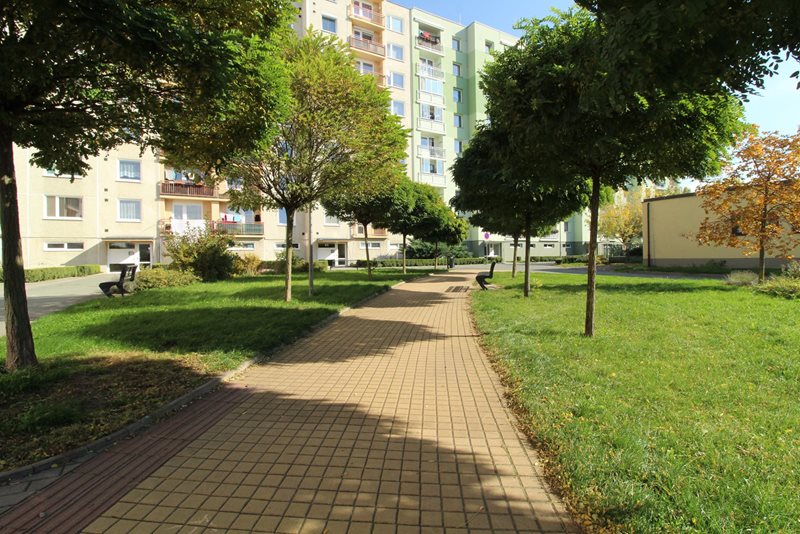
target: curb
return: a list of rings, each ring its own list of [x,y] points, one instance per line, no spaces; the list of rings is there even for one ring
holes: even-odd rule
[[[63,466],[71,461],[93,453],[98,453],[113,446],[119,441],[128,438],[152,425],[167,416],[179,411],[193,402],[217,389],[224,382],[230,381],[254,364],[269,361],[273,356],[299,340],[319,330],[351,309],[360,307],[369,301],[405,283],[402,281],[392,286],[387,285],[370,295],[347,307],[332,313],[299,334],[269,350],[266,354],[255,357],[244,362],[235,369],[213,378],[178,398],[169,402],[153,412],[121,429],[92,442],[58,455],[18,468],[0,473],[0,486],[9,484],[25,477]]]

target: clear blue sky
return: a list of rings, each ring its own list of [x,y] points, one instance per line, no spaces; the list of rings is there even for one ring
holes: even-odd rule
[[[566,9],[574,4],[569,0],[392,0],[396,3],[409,7],[417,7],[466,25],[476,20],[493,27],[518,35],[520,33],[512,30],[514,24],[521,18],[537,18],[549,15],[551,7]],[[790,74],[799,68],[796,63],[783,66],[778,76],[768,79],[765,90],[760,92],[760,96],[752,96],[745,106],[748,121],[758,124],[762,130],[776,130],[785,134],[795,133],[800,125],[800,90],[795,89],[797,80],[788,78]]]

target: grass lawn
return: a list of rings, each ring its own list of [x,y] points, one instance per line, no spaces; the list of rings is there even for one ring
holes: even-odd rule
[[[527,301],[521,297],[521,280],[500,272],[494,281],[504,289],[474,293],[473,310],[486,344],[512,379],[514,396],[523,409],[526,424],[542,445],[550,470],[582,513],[595,515],[594,524],[619,525],[631,532],[799,532],[800,528],[800,308],[797,302],[753,293],[750,289],[729,287],[716,280],[670,280],[601,276],[598,281],[597,332],[595,339],[582,338],[585,298],[585,275],[539,274],[543,284]]]
[[[732,272],[732,269],[721,264],[717,263],[708,263],[704,265],[684,266],[666,266],[648,267],[642,264],[615,264],[611,265],[613,270],[621,272],[650,272],[698,274],[728,274]]]
[[[283,303],[283,277],[275,275],[143,292],[129,297],[90,301],[42,318],[32,324],[40,369],[0,375],[0,472],[56,455],[118,429],[199,385],[213,375],[236,368],[239,364],[290,340],[334,312],[363,299],[387,285],[426,274],[420,270],[404,275],[398,270],[380,270],[370,283],[365,272],[343,271],[315,275],[317,296],[308,297],[306,276],[295,275],[293,303]],[[5,340],[1,344],[4,358]]]

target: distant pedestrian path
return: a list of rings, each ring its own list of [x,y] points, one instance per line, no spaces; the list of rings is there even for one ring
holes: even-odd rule
[[[203,530],[255,532],[578,532],[562,503],[547,490],[535,453],[514,426],[502,400],[502,386],[478,344],[468,313],[469,292],[473,279],[469,273],[449,273],[407,283],[344,314],[313,335],[291,346],[268,362],[250,368],[239,379],[140,436],[96,456],[0,517],[0,532],[28,529],[37,531],[138,532]]]

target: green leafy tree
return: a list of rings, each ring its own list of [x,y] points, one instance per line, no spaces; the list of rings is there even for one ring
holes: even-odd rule
[[[389,110],[390,97],[387,91],[378,88],[373,78],[361,75],[355,68],[353,58],[345,44],[335,37],[312,32],[305,37],[288,41],[284,54],[289,64],[292,101],[287,119],[279,125],[277,137],[265,139],[261,146],[232,160],[226,171],[229,175],[242,179],[243,189],[229,193],[233,205],[248,208],[266,207],[284,209],[286,213],[286,256],[285,301],[291,301],[293,235],[296,212],[346,188],[356,186],[369,168],[381,169],[402,159],[406,142],[405,133],[398,120]]]
[[[438,196],[438,200],[427,213],[426,217],[420,224],[414,237],[435,243],[434,260],[434,268],[438,268],[437,260],[440,256],[440,245],[452,246],[460,244],[466,238],[469,226],[466,220],[459,217]]]
[[[287,94],[284,73],[272,44],[273,37],[286,32],[291,6],[287,0],[231,0],[226,2],[162,0],[158,2],[13,0],[0,3],[0,212],[6,320],[7,368],[14,369],[37,364],[27,308],[21,242],[13,145],[34,149],[32,163],[44,168],[54,168],[67,175],[82,175],[87,169],[86,159],[126,142],[156,146],[181,158],[202,161],[208,168],[228,158],[233,151],[251,147],[279,117]]]
[[[387,213],[386,222],[388,230],[402,236],[403,272],[407,272],[406,261],[408,252],[408,237],[419,233],[421,235],[425,233],[426,227],[435,217],[436,208],[441,200],[440,195],[434,187],[429,185],[411,181],[407,179],[402,181],[394,190],[391,205]]]
[[[561,13],[543,20],[530,20],[521,25],[525,33],[519,42],[487,67],[481,84],[488,97],[488,113],[492,121],[508,133],[508,144],[533,163],[549,165],[549,170],[541,174],[568,188],[575,182],[589,180],[591,187],[589,206],[591,218],[590,229],[585,336],[592,336],[594,332],[598,219],[602,186],[621,187],[633,177],[655,181],[683,177],[701,178],[719,173],[720,163],[740,128],[741,104],[728,93],[654,94],[632,96],[624,107],[614,107],[603,101],[601,47],[607,38],[603,26],[586,10]]]

